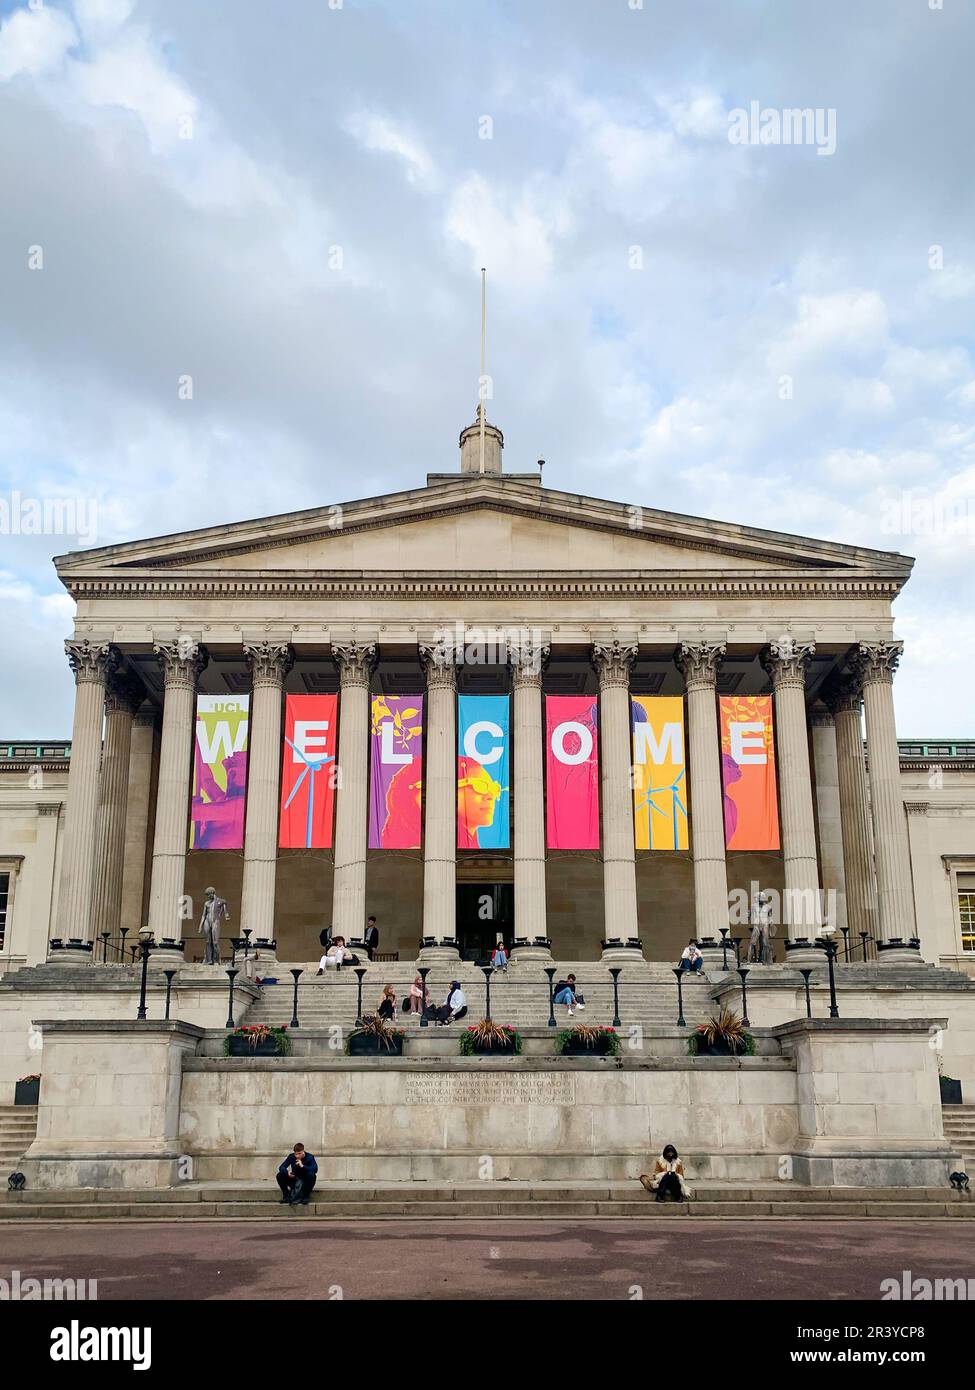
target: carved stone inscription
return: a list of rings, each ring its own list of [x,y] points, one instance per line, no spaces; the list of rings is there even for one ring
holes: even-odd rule
[[[435,1106],[462,1105],[492,1105],[571,1104],[573,1099],[572,1077],[568,1074],[530,1074],[493,1073],[481,1075],[443,1074],[433,1075],[411,1075],[406,1078],[405,1103]]]

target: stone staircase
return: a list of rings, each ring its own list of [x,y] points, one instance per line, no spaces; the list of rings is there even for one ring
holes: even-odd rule
[[[0,1109],[0,1177],[5,1178],[15,1167],[35,1138],[37,1126],[37,1106],[17,1105],[2,1105]]]
[[[963,1171],[967,1172],[975,1183],[975,1105],[965,1104],[943,1106],[942,1111],[945,1137],[950,1142],[953,1151],[961,1154]]]
[[[975,1201],[946,1188],[812,1188],[782,1182],[741,1184],[694,1184],[690,1201],[658,1203],[634,1181],[623,1184],[599,1182],[558,1183],[505,1181],[459,1184],[410,1183],[325,1185],[315,1190],[308,1207],[281,1207],[273,1182],[246,1184],[195,1183],[168,1190],[115,1191],[88,1189],[0,1193],[0,1220],[74,1220],[91,1221],[228,1219],[291,1221],[295,1220],[412,1219],[426,1223],[433,1219],[497,1219],[574,1220],[581,1217],[654,1219],[697,1218],[943,1219],[975,1217]]]
[[[671,1028],[677,1023],[677,986],[671,969],[661,963],[645,963],[624,969],[618,985],[621,1027]],[[304,963],[298,991],[298,1017],[302,1029],[323,1029],[336,1024],[348,1027],[356,1021],[357,979],[349,967],[317,977],[317,963]],[[548,981],[538,967],[511,966],[507,974],[495,973],[491,980],[491,1015],[497,1022],[518,1028],[545,1027],[549,1018]],[[587,1005],[570,1020],[564,1007],[556,1005],[555,1014],[560,1028],[575,1023],[611,1024],[613,1017],[613,987],[607,968],[596,962],[560,964],[557,979],[574,972]],[[293,1015],[293,981],[288,972],[293,967],[279,964],[273,972],[279,983],[265,986],[243,1022],[288,1025]],[[438,967],[428,977],[428,986],[435,1003],[443,1002],[452,978],[460,979],[468,1002],[468,1023],[484,1016],[485,986],[483,973],[466,962],[456,968]],[[372,965],[362,983],[362,1011],[374,1012],[385,984],[394,986],[399,1004],[406,998],[416,972],[412,962]],[[714,1011],[708,982],[700,977],[686,977],[683,983],[684,1018],[689,1029],[696,1027]],[[397,1015],[399,1026],[419,1026],[415,1018]]]

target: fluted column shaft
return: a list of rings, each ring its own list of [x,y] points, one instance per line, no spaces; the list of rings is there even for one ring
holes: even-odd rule
[[[111,676],[108,682],[105,701],[105,736],[99,790],[98,833],[92,919],[93,939],[107,933],[112,938],[118,933],[121,916],[131,741],[134,715],[145,694],[140,683],[127,676]]]
[[[207,664],[208,656],[205,648],[188,638],[180,638],[177,642],[155,644],[154,650],[164,670],[164,701],[159,763],[148,924],[157,947],[180,943],[188,908],[184,896],[196,689],[198,677]]]
[[[293,651],[289,645],[264,642],[243,645],[252,678],[248,747],[248,781],[241,905],[241,930],[250,929],[253,944],[273,941],[277,859],[279,778],[281,762],[282,691],[285,677],[293,662]]]
[[[146,924],[145,897],[147,856],[157,728],[157,714],[154,706],[146,705],[134,716],[131,739],[126,810],[122,902],[119,925],[134,933]]]
[[[424,867],[423,940],[433,945],[433,956],[456,953],[456,855],[457,833],[456,791],[457,777],[456,686],[456,657],[450,642],[440,642],[430,646],[420,646],[419,653],[426,672],[426,768],[424,794]],[[430,950],[425,946],[423,956],[430,956]]]
[[[851,942],[857,945],[863,932],[876,936],[876,888],[870,814],[861,722],[862,687],[858,678],[846,677],[830,684],[824,692],[824,699],[831,711],[835,728],[847,918]]]
[[[815,779],[815,805],[823,897],[824,919],[839,930],[847,927],[845,876],[843,854],[836,732],[832,713],[818,708],[811,715],[812,760]]]
[[[638,651],[636,644],[622,644],[618,640],[606,644],[596,643],[593,647],[593,662],[599,679],[600,701],[600,745],[604,895],[604,929],[607,948],[611,952],[639,939],[631,772],[632,750],[629,674]]]
[[[355,641],[345,644],[333,644],[332,649],[339,666],[341,691],[338,760],[340,781],[337,792],[332,918],[333,936],[344,936],[347,942],[362,945],[365,925],[368,788],[369,684],[376,660],[376,646]]]
[[[94,882],[99,779],[106,680],[118,667],[118,652],[109,643],[92,643],[86,639],[80,642],[66,641],[65,650],[75,677],[76,691],[68,785],[61,856],[61,869],[55,937],[63,943],[80,942],[82,946],[70,948],[71,963],[91,959],[93,886]],[[67,960],[67,946],[53,953],[53,958]]]
[[[764,649],[762,660],[772,679],[777,739],[782,841],[786,898],[784,908],[790,942],[813,940],[818,936],[821,918],[816,840],[805,704],[805,672],[808,659],[815,651],[814,645],[783,638]]]
[[[515,938],[530,943],[547,940],[546,916],[545,822],[543,764],[542,673],[549,650],[547,646],[527,641],[509,648],[513,686],[514,746],[514,876]]]
[[[716,682],[718,669],[725,652],[724,643],[681,644],[675,655],[675,661],[684,676],[687,695],[688,719],[691,842],[695,893],[695,933],[698,941],[719,941],[721,928],[728,927],[729,913],[721,765],[716,703]]]
[[[867,761],[875,851],[880,941],[900,940],[907,945],[916,935],[910,861],[910,844],[902,791],[892,688],[893,675],[903,650],[901,642],[860,643],[853,662],[854,672],[862,679],[867,748]]]

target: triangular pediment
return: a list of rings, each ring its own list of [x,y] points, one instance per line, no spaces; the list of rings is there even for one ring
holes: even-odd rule
[[[726,576],[848,571],[853,576],[908,577],[912,562],[903,556],[544,489],[509,477],[471,478],[458,476],[421,489],[58,557],[58,571],[66,585],[98,575],[148,574],[273,575],[548,573],[606,575],[658,573]]]

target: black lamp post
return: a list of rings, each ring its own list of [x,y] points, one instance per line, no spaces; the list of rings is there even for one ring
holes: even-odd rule
[[[354,968],[354,972],[357,978],[357,997],[356,1026],[361,1026],[362,1022],[362,983],[364,975],[367,973],[367,968],[359,966]]]
[[[826,939],[826,950],[828,969],[830,998],[829,1013],[829,1018],[839,1018],[839,1013],[837,1002],[834,964],[837,952],[836,943],[831,939]]]
[[[683,971],[679,968],[674,968],[673,971],[677,981],[678,993],[678,1014],[677,1027],[686,1027],[683,1011],[682,992],[682,979]]]
[[[102,962],[107,964],[108,944],[110,937],[110,932],[101,932],[100,937],[102,943],[103,951]]]
[[[557,972],[556,967],[546,967],[544,972],[548,979],[549,1005],[549,1017],[547,1026],[553,1028],[557,1026],[556,1019],[554,1013],[554,978]]]
[[[486,1000],[485,1009],[485,1019],[490,1022],[491,1018],[490,983],[493,967],[489,965],[480,967],[485,977]]]
[[[234,979],[239,972],[236,968],[232,967],[226,970],[229,981],[228,1017],[226,1026],[231,1029],[235,1027],[235,1022],[233,1014]]]
[[[740,948],[743,937],[732,937],[732,943],[735,949],[736,963],[736,968],[741,965],[741,952]]]
[[[145,928],[139,933],[139,945],[142,961],[140,995],[137,1016],[137,1020],[147,1020],[146,1000],[147,988],[147,977],[149,957],[153,942],[152,934]]]
[[[298,1015],[298,984],[299,978],[304,971],[300,968],[291,968],[290,973],[292,974],[294,982],[293,999],[293,1013],[290,1025],[291,1028],[296,1029],[300,1027]]]
[[[747,1001],[746,978],[749,971],[747,967],[739,967],[737,971],[741,980],[742,994],[742,1021],[744,1025],[748,1026],[750,1022],[747,1010]]]
[[[865,963],[867,959],[867,942],[869,939],[869,932],[863,931],[859,933],[862,946],[862,957]]]
[[[621,1020],[619,1014],[618,979],[621,973],[621,967],[611,967],[609,971],[612,977],[613,983],[614,1009],[614,1013],[612,1025],[615,1029],[621,1027]]]
[[[128,928],[120,928],[119,962],[125,964],[125,938],[129,930]]]
[[[177,972],[175,969],[169,969],[164,972],[167,983],[166,987],[165,1018],[167,1021],[170,1017],[170,1009],[172,986],[173,980]]]
[[[849,961],[849,927],[845,926],[840,929],[843,935],[844,947],[844,960]]]
[[[812,1018],[810,991],[810,978],[812,971],[810,967],[800,969],[799,973],[802,975],[804,982],[806,1006],[806,1018]]]
[[[720,929],[722,952],[722,971],[726,974],[728,969],[727,958],[729,927],[721,927]]]
[[[249,940],[253,929],[247,928],[242,930],[242,934],[244,939],[244,948],[245,970],[249,956]]]
[[[421,1007],[420,1027],[425,1028],[429,1026],[429,1021],[427,1014],[428,997],[427,992],[426,978],[430,971],[430,967],[419,967],[418,972],[421,978],[421,986],[422,990]]]

